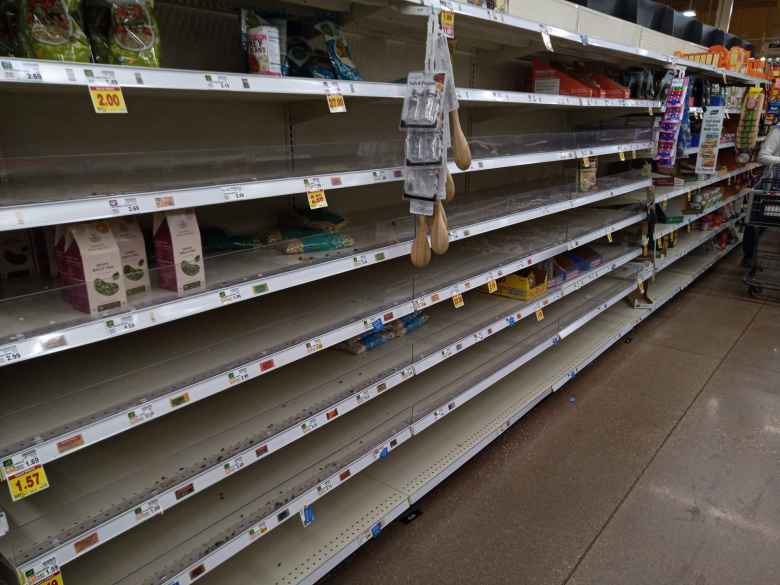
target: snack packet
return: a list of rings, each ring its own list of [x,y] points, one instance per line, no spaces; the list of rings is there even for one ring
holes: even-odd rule
[[[331,21],[324,21],[315,25],[315,29],[321,33],[324,39],[328,57],[338,79],[354,81],[361,81],[362,77],[352,59],[350,49],[346,39],[340,26]]]

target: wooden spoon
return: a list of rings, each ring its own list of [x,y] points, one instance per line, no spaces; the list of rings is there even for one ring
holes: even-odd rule
[[[434,253],[441,255],[447,251],[449,246],[449,242],[446,215],[441,201],[436,201],[434,205],[434,212],[431,230],[431,247]]]
[[[455,195],[455,185],[452,176],[448,170],[446,180],[446,201],[450,202],[454,199]]]
[[[450,122],[452,145],[455,162],[459,169],[466,170],[470,167],[472,159],[470,148],[463,132],[460,122],[458,110],[450,111]]]
[[[411,253],[411,259],[412,263],[415,267],[420,268],[427,266],[431,259],[431,251],[427,237],[427,226],[425,216],[421,215],[417,215],[417,225],[415,238],[413,242]]]

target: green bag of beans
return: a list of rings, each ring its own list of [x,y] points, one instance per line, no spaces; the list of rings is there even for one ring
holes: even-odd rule
[[[89,62],[93,60],[89,44],[80,24],[79,0],[19,0],[18,17],[18,27],[23,55],[30,58],[50,60],[80,62]]]
[[[88,5],[86,17],[89,34],[97,62],[101,63],[132,66],[160,67],[160,37],[158,24],[154,14],[154,0],[103,0]]]

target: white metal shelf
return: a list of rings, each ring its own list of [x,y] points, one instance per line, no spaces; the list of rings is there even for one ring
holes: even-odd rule
[[[272,295],[251,306],[231,306],[171,325],[76,351],[81,353],[50,356],[45,372],[33,360],[6,370],[9,386],[28,389],[14,400],[15,411],[6,413],[0,426],[0,454],[15,457],[34,447],[42,463],[49,462],[183,408],[353,337],[421,309],[449,300],[455,292],[465,292],[495,279],[645,220],[644,212],[582,209],[526,223],[509,230],[484,235],[454,247],[424,271],[417,271],[401,260],[321,282],[314,297],[302,286],[281,295]],[[112,356],[123,355],[123,371],[118,372]],[[202,346],[202,331],[209,331],[209,346]],[[85,372],[79,364],[88,359],[93,366]],[[46,374],[50,367],[59,372],[56,378]]]
[[[203,442],[200,432],[203,415],[194,409],[171,420],[166,429],[152,432],[157,451],[139,470],[133,460],[124,460],[121,453],[149,451],[151,434],[138,433],[128,440],[107,443],[94,454],[69,458],[64,474],[51,467],[50,478],[58,478],[53,488],[26,503],[6,504],[13,524],[22,527],[18,533],[11,533],[3,545],[15,549],[14,558],[28,558],[32,549],[37,557],[44,546],[48,547],[44,556],[55,555],[60,565],[72,560],[73,545],[97,531],[99,546],[148,519],[135,517],[136,508],[154,509],[163,514],[184,500],[176,496],[186,490],[188,498],[226,479],[228,470],[242,470],[333,422],[384,393],[469,348],[501,333],[542,308],[548,310],[553,303],[623,266],[640,254],[639,248],[599,247],[604,263],[530,302],[520,302],[475,292],[465,295],[466,306],[461,311],[439,306],[431,312],[432,330],[427,327],[360,358],[336,352],[323,352],[313,357],[307,368],[289,368],[287,376],[272,376],[250,383],[242,394],[208,407],[210,436]],[[109,482],[94,458],[111,463],[112,474]],[[313,385],[309,373],[314,370],[332,377],[331,383],[323,383],[323,376]],[[275,429],[258,435],[257,429]],[[162,433],[169,438],[162,446]],[[250,411],[261,414],[247,418]]]
[[[469,4],[447,0],[404,0],[410,6],[402,11],[408,14],[427,15],[431,8],[438,10],[444,9],[463,17],[471,18],[480,25],[480,32],[484,31],[495,30],[497,25],[503,26],[527,33],[539,35],[544,31],[552,38],[595,50],[605,55],[613,54],[619,57],[642,61],[648,61],[661,65],[682,65],[688,69],[720,79],[756,84],[768,83],[767,79],[759,78],[648,49],[621,44],[594,36],[570,31],[557,27]]]
[[[338,252],[314,254],[309,262],[301,262],[299,255],[285,256],[272,246],[252,252],[222,255],[206,261],[207,291],[180,298],[166,291],[156,290],[136,302],[137,308],[93,318],[79,315],[56,290],[5,303],[0,325],[4,335],[0,339],[0,356],[15,356],[0,363],[0,367],[154,327],[176,320],[256,298],[331,276],[360,269],[409,254],[414,234],[410,217],[397,222],[394,216],[376,223],[377,212],[372,218],[373,223],[352,225],[347,232],[355,235],[355,249],[338,258]],[[558,194],[542,190],[528,192],[527,203],[522,194],[512,195],[510,188],[460,197],[448,209],[450,241],[456,241],[649,187],[652,182],[630,172],[601,180],[602,189],[580,194],[562,186]],[[107,326],[108,321],[124,324],[122,329]],[[382,230],[389,233],[381,238]]]
[[[654,237],[658,239],[680,229],[717,210],[744,197],[749,193],[750,189],[744,189],[739,192],[724,199],[696,214],[683,214],[683,220],[679,223],[671,223],[667,224],[661,223],[656,224],[654,232]]]
[[[461,354],[448,368],[434,368],[383,397],[289,448],[282,455],[241,473],[222,485],[220,494],[204,494],[107,545],[101,556],[115,558],[111,551],[116,543],[133,541],[134,553],[112,568],[112,575],[129,574],[119,583],[190,583],[246,546],[253,540],[250,534],[258,526],[271,530],[389,453],[403,443],[456,410],[493,384],[498,363],[505,372],[502,376],[558,343],[621,299],[636,287],[636,268],[620,270],[621,276],[602,278],[551,306],[544,321],[507,329],[493,339]],[[334,441],[343,446],[355,445],[347,458],[334,465],[317,462],[316,481],[305,483],[308,491],[293,497],[273,484],[274,477],[291,477],[317,461],[317,452],[333,452]],[[96,556],[95,562],[88,556],[66,568],[64,577],[86,585],[106,581],[96,566],[102,563]],[[375,422],[400,410],[409,414],[396,424],[377,427]],[[261,505],[258,496],[266,487],[275,491],[271,508]],[[224,500],[234,511],[227,516],[215,502]],[[475,371],[474,356],[478,355],[477,362],[490,361],[489,367]],[[197,527],[210,518],[219,521],[203,531]],[[135,572],[143,563],[141,559],[157,557],[155,561]],[[382,429],[380,434],[363,435],[372,429]],[[499,345],[501,353],[485,353]],[[509,361],[503,353],[507,350],[513,354]],[[171,524],[173,531],[162,525]],[[356,437],[363,437],[358,446]]]
[[[547,351],[449,417],[400,449],[385,461],[367,470],[348,485],[327,495],[315,508],[315,522],[306,528],[295,522],[289,522],[261,540],[262,544],[249,547],[210,574],[203,577],[203,585],[250,581],[255,582],[312,585],[411,507],[417,501],[510,427],[548,395],[561,387],[645,319],[736,246],[738,241],[722,252],[692,258],[684,270],[670,270],[660,274],[653,288],[654,304],[633,309],[624,304],[616,304],[556,347]]]
[[[391,167],[232,183],[144,192],[131,192],[114,195],[77,198],[36,203],[0,206],[0,231],[157,212],[161,210],[172,210],[305,193],[311,184],[320,184],[325,191],[329,190],[401,181],[404,177],[402,165]],[[513,167],[594,156],[600,156],[648,149],[652,147],[651,140],[598,146],[478,158],[474,159],[466,171],[460,170],[453,161],[448,164],[451,174]]]
[[[686,256],[701,245],[712,239],[725,230],[735,226],[745,215],[740,215],[725,222],[712,230],[681,233],[678,241],[675,247],[668,250],[667,255],[655,260],[655,272],[663,270]]]
[[[698,190],[754,170],[763,166],[761,163],[752,162],[723,174],[719,173],[705,179],[687,183],[681,186],[659,187],[655,187],[654,199],[655,203],[660,203],[667,200],[684,195],[690,192]]]
[[[254,74],[121,66],[101,64],[98,71],[95,64],[76,63],[10,58],[0,58],[5,76],[0,79],[0,87],[21,85],[86,87],[106,83],[128,89],[182,91],[203,91],[223,94],[233,92],[244,95],[253,94],[266,99],[314,99],[337,93],[349,98],[404,99],[405,83],[330,80],[290,77],[276,77]],[[579,98],[573,96],[461,87],[456,89],[458,100],[466,105],[532,105],[556,107],[613,108],[661,108],[661,102],[654,100],[591,98]]]

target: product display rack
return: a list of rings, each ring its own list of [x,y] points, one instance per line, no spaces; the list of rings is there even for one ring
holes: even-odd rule
[[[457,197],[446,205],[448,251],[420,269],[409,264],[421,225],[398,200],[406,179],[397,121],[406,83],[273,77],[207,69],[150,68],[1,58],[0,100],[27,96],[12,130],[0,204],[0,237],[21,230],[51,230],[69,223],[131,217],[149,234],[152,213],[196,208],[207,248],[209,228],[230,226],[256,237],[305,205],[320,188],[343,219],[350,246],[325,252],[291,253],[270,242],[237,252],[204,254],[205,285],[194,295],[163,291],[162,276],[152,271],[151,290],[114,312],[79,313],[54,281],[0,282],[0,358],[8,407],[0,413],[0,460],[5,468],[45,465],[49,487],[16,501],[0,495],[0,579],[38,585],[45,575],[58,574],[67,585],[183,585],[231,580],[312,584],[544,399],[739,243],[712,252],[711,240],[743,222],[742,212],[707,231],[676,231],[744,197],[743,190],[676,224],[651,226],[646,206],[675,198],[760,167],[754,163],[685,186],[653,189],[645,159],[653,147],[650,122],[662,103],[651,99],[617,99],[532,93],[515,75],[527,76],[531,56],[603,62],[615,78],[619,69],[638,65],[660,73],[674,65],[726,82],[753,84],[765,81],[671,56],[675,50],[695,48],[679,40],[659,51],[666,37],[637,27],[617,30],[611,18],[561,1],[500,12],[470,4],[433,0],[408,0],[382,6],[350,4],[355,26],[348,34],[371,79],[398,79],[417,67],[425,17],[445,11],[455,14],[455,73],[461,120],[474,157],[467,166],[449,162]],[[495,294],[496,281],[531,268],[546,271],[545,289],[524,302]],[[91,85],[123,88],[130,113],[113,119],[82,109]],[[399,337],[355,356],[342,347],[363,334],[398,331]],[[184,0],[194,25],[235,9]],[[35,115],[56,101],[76,114],[47,128]],[[393,65],[387,72],[364,56],[392,38]],[[169,7],[163,32],[169,45],[181,50],[185,32],[169,24],[181,7]],[[346,98],[347,113],[331,116],[327,107],[334,95]],[[599,259],[587,268],[561,268],[578,255]],[[41,132],[69,135],[63,144],[30,138]],[[200,129],[182,126],[208,110],[211,115]],[[650,279],[652,305],[634,295]],[[670,247],[644,246],[650,233]],[[419,329],[405,330],[406,318],[423,319]],[[160,250],[146,242],[152,261],[160,262]],[[212,40],[236,36],[219,28]]]

